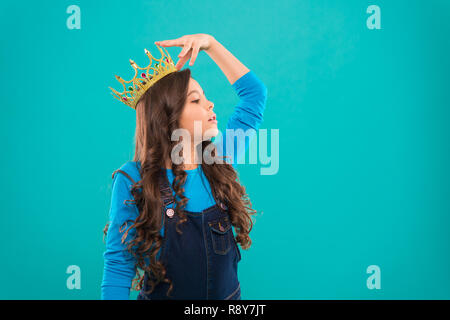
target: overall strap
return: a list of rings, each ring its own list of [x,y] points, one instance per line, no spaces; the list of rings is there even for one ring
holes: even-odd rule
[[[166,172],[164,168],[161,168],[160,173],[159,185],[161,197],[164,206],[168,206],[167,205],[175,202],[174,200],[172,188],[171,188]],[[135,180],[128,174],[124,171],[119,169],[115,171],[114,171],[112,175],[113,180],[116,173],[120,173],[124,175],[134,184],[135,184]]]
[[[160,188],[161,198],[165,207],[167,205],[175,202],[173,196],[173,192],[168,179],[167,176],[166,170],[163,168],[161,168],[160,173]]]

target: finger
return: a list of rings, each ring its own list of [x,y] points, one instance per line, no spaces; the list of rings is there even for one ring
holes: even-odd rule
[[[192,54],[191,55],[191,59],[189,65],[192,66],[195,62],[199,52],[200,46],[201,45],[195,45],[193,48]]]
[[[189,58],[189,55],[182,57],[177,63],[175,67],[176,67],[177,70],[181,70],[181,69]]]
[[[180,60],[179,60],[176,65],[175,68],[179,71],[181,70],[184,65],[184,63]]]
[[[190,49],[191,51],[192,42],[189,42],[185,44],[182,50],[178,56],[180,58],[185,56],[189,51]]]
[[[178,46],[182,46],[183,44],[183,42],[179,39],[173,39],[171,40],[155,41],[155,44],[163,47]]]

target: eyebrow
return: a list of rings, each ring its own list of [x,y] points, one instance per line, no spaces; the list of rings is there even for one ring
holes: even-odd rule
[[[192,90],[192,91],[188,93],[188,96],[192,93],[196,92],[200,94],[198,90]],[[203,96],[205,94],[203,90]]]

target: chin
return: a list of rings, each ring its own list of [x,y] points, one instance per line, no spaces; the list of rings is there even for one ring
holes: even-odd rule
[[[209,129],[205,131],[204,135],[203,140],[208,140],[212,138],[213,137],[217,136],[219,132],[218,128],[209,128]]]

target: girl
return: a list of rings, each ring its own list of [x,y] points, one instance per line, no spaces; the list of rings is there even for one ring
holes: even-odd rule
[[[245,250],[252,244],[249,235],[253,225],[251,216],[257,212],[252,208],[244,187],[239,182],[235,168],[237,159],[244,154],[249,142],[235,140],[236,135],[225,134],[216,146],[210,139],[218,133],[213,102],[209,101],[199,83],[191,77],[190,69],[180,70],[189,58],[192,67],[200,50],[205,51],[221,69],[240,99],[227,124],[227,129],[257,130],[262,122],[266,101],[267,89],[255,74],[246,67],[212,36],[205,34],[193,34],[172,40],[158,41],[154,44],[163,47],[177,46],[182,47],[175,71],[165,75],[144,92],[135,106],[136,112],[135,152],[133,161],[128,161],[113,173],[113,182],[109,224],[105,226],[106,248],[104,255],[104,271],[102,283],[102,299],[129,299],[129,290],[136,275],[135,289],[140,291],[137,299],[241,299],[240,284],[237,275],[237,264],[242,259],[237,243]],[[227,150],[227,142],[233,142],[232,163],[196,161],[208,147],[216,158],[225,159],[220,150]],[[180,139],[184,162],[173,161],[173,150],[177,142],[171,139],[173,131],[181,129],[190,134],[191,140]],[[200,124],[201,132],[194,130],[194,123]],[[232,225],[237,233],[234,237]]]

